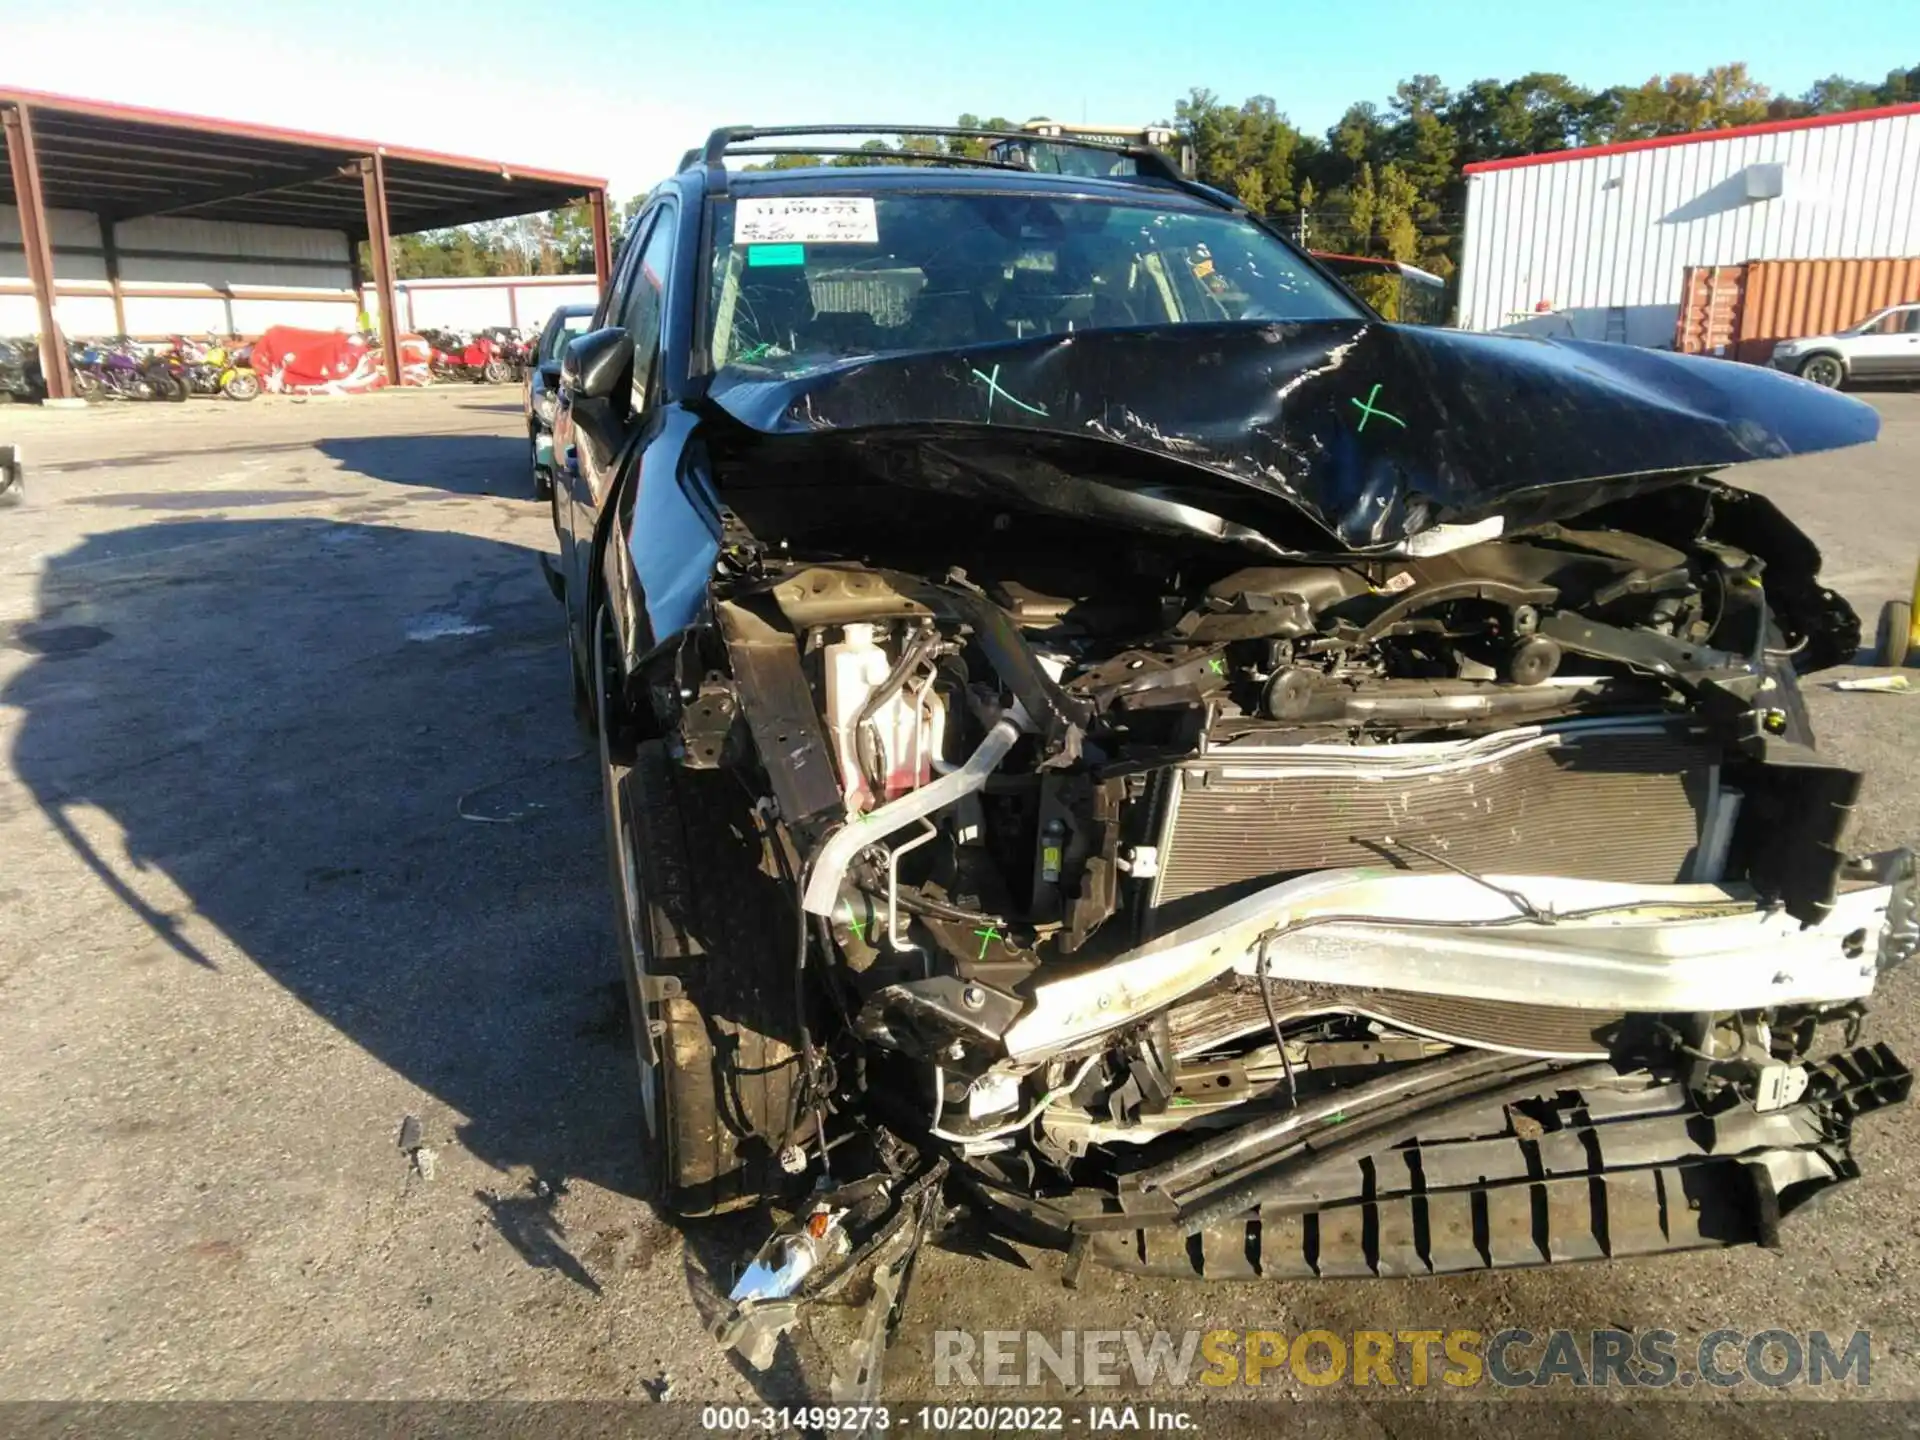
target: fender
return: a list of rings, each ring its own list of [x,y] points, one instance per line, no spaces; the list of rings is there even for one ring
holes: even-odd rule
[[[641,444],[637,464],[623,464],[597,519],[593,540],[595,560],[589,563],[614,614],[623,670],[628,678],[673,646],[704,620],[708,607],[707,585],[720,547],[722,520],[697,413],[669,402]],[[624,535],[618,529],[621,514],[628,518]]]

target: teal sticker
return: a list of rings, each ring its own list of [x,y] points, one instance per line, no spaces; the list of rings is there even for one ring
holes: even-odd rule
[[[805,264],[805,245],[800,243],[762,244],[748,246],[748,263],[750,267],[777,266],[799,266]]]

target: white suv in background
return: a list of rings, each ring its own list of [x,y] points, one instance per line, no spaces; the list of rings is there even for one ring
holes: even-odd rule
[[[1907,303],[1880,310],[1850,328],[1833,334],[1796,339],[1777,343],[1772,356],[1773,365],[1831,389],[1855,380],[1920,379],[1920,303]]]

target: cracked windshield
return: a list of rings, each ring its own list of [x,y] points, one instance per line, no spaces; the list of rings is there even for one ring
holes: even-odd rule
[[[881,197],[741,199],[716,203],[711,354],[714,371],[794,373],[858,356],[956,348],[1092,330],[1192,324],[1352,319],[1361,312],[1280,242],[1241,218],[1217,212],[1013,195],[900,193]]]

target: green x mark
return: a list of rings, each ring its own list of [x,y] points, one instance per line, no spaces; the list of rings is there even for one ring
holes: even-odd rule
[[[1356,433],[1364,432],[1368,420],[1376,415],[1406,429],[1406,422],[1391,413],[1376,407],[1373,403],[1382,388],[1382,384],[1375,383],[1365,401],[1354,397],[1349,401],[1362,411],[1362,417],[1356,428]]]
[[[1048,413],[1044,406],[1032,405],[1018,399],[999,384],[1000,366],[995,365],[990,376],[975,368],[970,369],[972,376],[987,387],[987,418],[991,421],[995,397],[1002,398],[1020,409],[1042,417],[1047,417]]]
[[[1226,673],[1223,660],[1219,657],[1210,657],[1207,663],[1208,668],[1211,673],[1222,676]]]
[[[864,922],[857,918],[850,903],[847,903],[847,924],[854,934],[864,942]]]
[[[984,960],[989,946],[994,940],[1003,938],[994,927],[990,926],[983,930],[975,930],[973,934],[982,938],[982,943],[980,947],[977,959]]]

